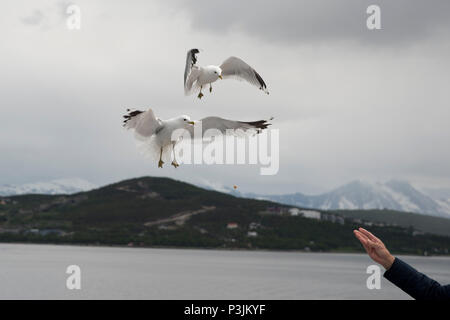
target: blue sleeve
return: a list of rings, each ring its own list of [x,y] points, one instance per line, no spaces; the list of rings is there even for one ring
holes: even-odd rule
[[[406,263],[396,257],[394,262],[390,268],[384,273],[384,277],[415,299],[420,300],[450,300],[450,285],[443,286],[434,280],[419,272]]]

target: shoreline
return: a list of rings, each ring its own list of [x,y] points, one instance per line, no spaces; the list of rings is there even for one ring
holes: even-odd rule
[[[177,250],[193,250],[201,251],[199,250],[207,251],[209,250],[214,251],[228,251],[257,252],[289,253],[325,254],[365,255],[367,254],[363,251],[359,252],[351,251],[314,251],[279,249],[278,250],[257,248],[258,249],[238,248],[202,247],[185,247],[163,246],[138,246],[116,245],[90,244],[82,245],[84,244],[60,243],[45,243],[23,242],[0,242],[0,246],[5,245],[22,245],[41,246],[76,247],[83,248],[87,247],[92,248],[105,248],[150,249]],[[395,255],[402,256],[419,257],[430,258],[435,257],[446,258],[450,258],[450,254],[446,255],[418,255],[392,252]]]

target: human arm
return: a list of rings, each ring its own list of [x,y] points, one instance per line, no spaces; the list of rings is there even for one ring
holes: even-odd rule
[[[419,272],[409,265],[400,259],[393,256],[385,246],[383,242],[371,233],[363,228],[359,228],[359,230],[354,230],[354,233],[372,259],[385,267],[386,271],[384,277],[408,294],[415,299],[420,300],[450,300],[450,285],[443,286],[434,280]]]

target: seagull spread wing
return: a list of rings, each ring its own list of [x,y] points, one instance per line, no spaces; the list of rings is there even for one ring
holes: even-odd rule
[[[230,57],[222,63],[220,67],[222,70],[222,75],[224,78],[231,77],[241,80],[244,80],[256,86],[261,90],[268,94],[267,86],[261,76],[250,66],[242,60],[236,57]]]
[[[184,77],[184,84],[185,94],[187,95],[191,93],[196,86],[196,80],[197,80],[200,73],[200,69],[199,68],[196,64],[197,60],[197,56],[195,56],[199,53],[199,49],[190,49],[187,54],[185,70]]]
[[[250,122],[237,121],[233,120],[229,120],[218,117],[207,117],[200,120],[202,128],[202,137],[208,129],[215,129],[219,131],[223,134],[227,134],[227,130],[241,130],[245,132],[248,130],[253,129],[259,132],[262,130],[267,128],[270,124],[266,120],[262,120]],[[197,121],[195,125],[189,128],[190,133],[192,138],[194,133],[194,127],[199,125]]]
[[[154,112],[150,109],[144,112],[139,110],[132,111],[128,110],[128,114],[124,115],[125,120],[123,126],[128,129],[134,129],[137,137],[140,138],[146,138],[150,137],[155,133],[156,133],[161,129],[163,125],[161,120],[155,117]]]

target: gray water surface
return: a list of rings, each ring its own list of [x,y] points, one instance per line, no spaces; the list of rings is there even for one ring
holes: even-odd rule
[[[368,290],[366,284],[367,277],[366,268],[374,263],[366,255],[354,254],[307,253],[289,252],[205,250],[90,247],[44,245],[0,244],[0,299],[410,299],[407,295],[382,277],[380,290]],[[444,284],[450,283],[450,257],[419,257],[407,256],[402,258],[420,271]],[[65,282],[69,276],[66,272],[68,265],[78,265],[81,269],[81,290],[68,290]]]

